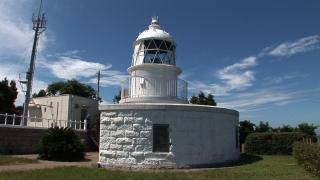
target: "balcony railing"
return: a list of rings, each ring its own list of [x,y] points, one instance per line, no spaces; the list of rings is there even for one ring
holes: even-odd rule
[[[160,79],[145,77],[133,76],[126,79],[126,80],[122,82],[121,95],[121,99],[129,98],[150,97],[172,97],[180,99],[187,100],[188,94],[187,95],[188,84],[187,82],[181,79]]]

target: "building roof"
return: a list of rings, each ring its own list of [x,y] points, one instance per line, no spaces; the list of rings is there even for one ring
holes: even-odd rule
[[[149,24],[149,29],[146,30],[139,34],[139,35],[136,40],[137,41],[147,39],[160,39],[167,40],[173,42],[174,42],[174,40],[172,36],[167,32],[161,28],[158,17],[153,17],[150,26]]]

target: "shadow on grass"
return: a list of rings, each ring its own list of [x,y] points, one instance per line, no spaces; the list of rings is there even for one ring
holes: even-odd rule
[[[86,159],[74,160],[67,160],[53,159],[38,158],[36,159],[45,161],[60,162],[90,162],[91,160],[92,159],[84,158]]]
[[[208,164],[190,165],[186,168],[217,168],[230,167],[243,165],[250,164],[257,162],[263,159],[261,156],[254,155],[248,154],[241,154],[240,159],[236,161],[231,161],[223,163]]]
[[[93,160],[91,159],[86,157],[82,159],[76,159],[72,160],[64,159],[56,159],[54,158],[50,159],[39,156],[36,158],[39,160],[49,161],[60,162],[88,162]]]

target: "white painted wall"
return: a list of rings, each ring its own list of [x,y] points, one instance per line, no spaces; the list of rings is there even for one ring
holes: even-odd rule
[[[173,65],[163,64],[143,64],[139,65],[133,66],[128,69],[130,75],[129,82],[129,89],[127,90],[129,93],[129,97],[122,97],[120,103],[180,103],[184,104],[188,103],[186,97],[179,97],[178,93],[178,89],[179,83],[178,76],[181,72],[180,68]],[[180,92],[183,88],[187,89],[187,84],[180,84]]]
[[[98,112],[98,102],[90,98],[86,98],[78,96],[66,94],[67,95],[53,96],[48,96],[44,97],[34,98],[31,100],[35,103],[30,105],[29,112],[29,116],[34,117],[59,121],[61,120],[65,121],[74,120],[80,121],[81,113],[81,109],[86,109],[91,118],[89,119],[94,120],[96,115]],[[28,118],[28,124],[32,124],[34,126],[36,121],[39,125],[40,124],[44,123],[45,128],[47,126],[47,122],[45,119],[42,123],[42,119]],[[62,126],[66,126],[63,123]]]
[[[181,72],[181,70],[175,66],[171,65],[163,64],[144,64],[131,67],[127,70],[132,78],[130,86],[131,93],[131,97],[164,97],[177,96],[177,82],[178,76]]]
[[[238,124],[238,111],[221,108],[196,105],[160,104],[123,104],[121,105],[108,105],[100,106],[101,113],[100,136],[100,154],[99,163],[103,166],[118,166],[151,168],[168,167],[185,167],[194,165],[213,164],[237,160],[239,157],[239,147],[236,147],[236,128]],[[153,143],[152,124],[169,124],[170,138],[171,143],[170,152],[152,152]]]

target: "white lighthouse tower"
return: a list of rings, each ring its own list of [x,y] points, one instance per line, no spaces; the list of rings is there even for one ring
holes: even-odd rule
[[[175,56],[176,44],[172,36],[161,28],[158,18],[152,18],[152,21],[148,29],[139,34],[133,45],[133,50],[132,65],[128,68],[129,76],[127,81],[123,83],[120,104],[114,104],[100,105],[101,116],[100,125],[99,164],[103,167],[158,168],[168,167],[173,168],[179,168],[203,166],[208,166],[213,164],[224,163],[237,160],[240,156],[239,151],[239,140],[238,125],[239,113],[235,110],[211,106],[201,105],[189,104],[187,100],[187,83],[177,77],[182,73],[180,68],[176,66],[176,58]]]
[[[133,49],[134,49],[131,66],[128,70],[130,76],[127,83],[126,81],[122,87],[122,95],[120,103],[184,103],[182,104],[188,103],[187,98],[187,83],[177,77],[182,73],[180,68],[176,66],[175,57],[176,44],[172,36],[161,28],[158,17],[154,17],[148,29],[142,32],[133,43]]]

